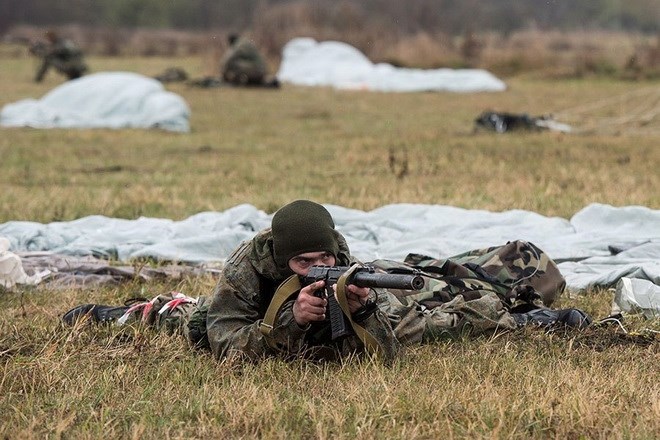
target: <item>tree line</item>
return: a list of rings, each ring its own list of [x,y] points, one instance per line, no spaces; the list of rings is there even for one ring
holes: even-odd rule
[[[381,26],[398,34],[408,34],[422,31],[455,35],[471,32],[496,31],[504,34],[531,27],[546,30],[598,29],[652,33],[660,33],[660,9],[656,0],[388,0],[148,0],[0,0],[0,35],[17,25],[55,26],[75,23],[83,25],[128,28],[150,28],[206,31],[219,28],[240,31],[253,28],[275,11],[292,21],[301,20],[311,21],[310,25],[339,28],[350,26]]]

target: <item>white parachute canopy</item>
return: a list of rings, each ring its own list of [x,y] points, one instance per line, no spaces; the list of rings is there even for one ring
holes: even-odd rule
[[[155,128],[179,132],[186,132],[190,130],[189,124],[190,110],[184,99],[176,94],[165,90],[159,81],[139,74],[128,72],[102,72],[85,76],[65,83],[57,87],[38,100],[28,99],[5,105],[0,113],[0,125],[8,127],[24,126],[38,128]]]
[[[466,209],[443,205],[391,204],[367,212],[334,205],[327,205],[338,230],[346,239],[352,255],[364,262],[382,258],[402,261],[410,252],[438,258],[446,258],[470,250],[502,245],[515,239],[530,241],[545,251],[558,265],[571,291],[578,291],[597,286],[612,286],[623,277],[647,280],[660,287],[660,210],[637,206],[614,207],[609,205],[590,204],[569,219],[543,216],[530,211],[514,210],[499,212]],[[145,258],[166,261],[205,263],[224,261],[241,241],[252,238],[259,230],[270,226],[273,217],[251,205],[243,204],[221,212],[203,212],[179,221],[142,217],[132,220],[93,215],[70,221],[45,224],[23,221],[11,221],[0,225],[0,237],[6,237],[15,253],[49,251],[61,255],[98,257],[123,261]]]
[[[282,61],[277,76],[280,81],[303,86],[322,86],[346,89],[392,92],[448,91],[453,92],[494,92],[506,90],[505,83],[487,71],[480,69],[426,69],[398,68],[386,63],[374,64],[361,52],[348,44],[336,41],[318,42],[311,38],[294,38],[284,46]]]

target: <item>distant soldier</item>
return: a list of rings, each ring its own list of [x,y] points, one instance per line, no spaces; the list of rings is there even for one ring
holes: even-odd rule
[[[41,43],[37,43],[30,48],[31,53],[41,58],[42,62],[35,77],[35,82],[41,82],[49,68],[52,67],[62,74],[66,76],[69,80],[81,77],[89,69],[85,63],[82,51],[71,40],[59,37],[52,29],[45,34],[48,44]]]
[[[229,34],[228,41],[230,46],[229,49],[222,59],[221,64],[221,73],[223,81],[238,86],[266,86],[273,85],[272,81],[268,81],[266,77],[267,73],[267,66],[264,59],[252,42],[241,38],[235,34]]]

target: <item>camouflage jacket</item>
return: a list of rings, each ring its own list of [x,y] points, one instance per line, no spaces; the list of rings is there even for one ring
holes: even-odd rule
[[[211,350],[217,358],[239,355],[252,359],[256,359],[277,353],[267,343],[259,328],[276,288],[292,273],[283,273],[278,268],[273,257],[273,241],[271,229],[266,229],[256,235],[253,239],[243,242],[227,259],[218,283],[214,291],[207,315],[207,334]],[[294,355],[309,354],[313,357],[326,357],[332,353],[358,350],[361,343],[357,337],[349,337],[342,341],[341,347],[334,347],[320,329],[321,324],[308,325],[303,328],[296,323],[293,314],[294,299],[284,304],[276,320],[272,336],[286,354]],[[357,261],[350,254],[344,237],[336,231],[340,249],[336,264],[349,265]]]

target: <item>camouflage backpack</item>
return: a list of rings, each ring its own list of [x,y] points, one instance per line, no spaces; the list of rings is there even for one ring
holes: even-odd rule
[[[414,269],[421,270],[426,282],[422,292],[391,290],[405,305],[414,300],[430,309],[451,300],[460,293],[467,301],[481,297],[486,292],[495,292],[509,311],[523,312],[533,308],[550,306],[564,290],[566,283],[557,266],[541,249],[531,243],[519,240],[510,242],[504,245],[471,251],[445,259],[438,259],[418,254],[409,254],[402,263],[389,260],[377,260],[371,263],[377,268],[391,272],[405,272]]]

